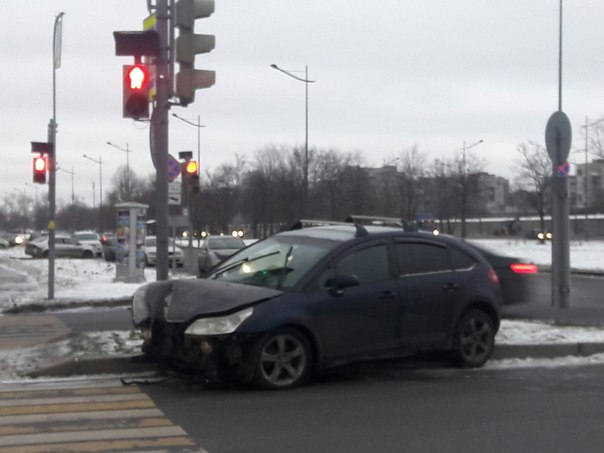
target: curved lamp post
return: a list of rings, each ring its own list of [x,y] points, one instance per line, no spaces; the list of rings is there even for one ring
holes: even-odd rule
[[[316,81],[308,79],[308,66],[305,66],[305,77],[303,78],[297,76],[288,71],[278,67],[276,64],[271,64],[270,67],[292,78],[305,84],[305,153],[304,176],[304,186],[303,191],[304,195],[303,206],[304,216],[308,216],[308,168],[309,164],[308,147],[308,84]]]
[[[103,228],[102,221],[102,206],[103,208],[102,199],[102,164],[103,164],[102,160],[102,156],[99,156],[99,161],[84,154],[82,157],[87,159],[99,165],[99,226],[100,230],[99,233],[102,233]]]
[[[127,173],[127,178],[126,183],[127,187],[126,190],[127,194],[127,198],[129,199],[131,195],[130,190],[131,192],[130,177],[129,158],[129,154],[133,151],[129,149],[128,143],[127,145],[126,143],[126,148],[123,148],[112,143],[108,141],[105,143],[110,146],[126,153]]]
[[[466,219],[467,215],[468,193],[468,181],[467,162],[466,155],[467,151],[484,142],[482,139],[481,139],[476,142],[468,146],[467,146],[465,141],[463,142],[462,153],[462,163],[463,167],[462,176],[462,184],[461,223],[461,237],[464,238],[466,237]]]

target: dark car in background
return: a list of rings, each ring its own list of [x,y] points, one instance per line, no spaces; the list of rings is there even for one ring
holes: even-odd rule
[[[218,265],[205,278],[162,281],[143,285],[135,294],[132,307],[133,323],[141,330],[144,340],[143,349],[149,357],[192,368],[212,379],[233,379],[272,389],[285,389],[301,384],[317,370],[349,362],[380,358],[408,356],[424,350],[445,350],[462,367],[480,367],[490,358],[500,321],[500,290],[496,273],[483,257],[462,241],[446,236],[420,232],[405,232],[399,228],[341,224],[292,230],[277,234],[247,247]]]
[[[228,236],[207,236],[202,242],[198,250],[198,259],[199,273],[201,274],[215,266],[246,246],[244,242],[241,238]]]
[[[497,273],[500,283],[502,295],[502,301],[504,305],[508,305],[531,302],[534,298],[536,287],[536,277],[538,273],[538,266],[529,260],[523,258],[505,255],[500,252],[491,249],[468,240],[469,245],[478,251],[489,263]]]

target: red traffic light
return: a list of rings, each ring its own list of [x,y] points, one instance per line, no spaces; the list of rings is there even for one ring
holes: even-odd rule
[[[123,117],[136,119],[149,118],[149,102],[150,80],[148,68],[144,65],[123,65]]]
[[[33,183],[45,184],[46,182],[47,162],[45,157],[41,156],[33,157]]]
[[[198,162],[192,160],[185,163],[185,172],[190,175],[197,175],[198,171]]]

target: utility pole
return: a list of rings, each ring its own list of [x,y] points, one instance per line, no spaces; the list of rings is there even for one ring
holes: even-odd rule
[[[156,104],[151,119],[151,151],[156,172],[155,198],[156,202],[156,226],[157,248],[156,280],[167,280],[169,275],[169,266],[168,241],[169,237],[168,214],[168,167],[169,125],[168,112],[170,107],[169,102],[171,91],[170,57],[169,22],[169,9],[168,0],[156,0],[156,30],[159,40],[161,50],[155,60],[156,64]]]

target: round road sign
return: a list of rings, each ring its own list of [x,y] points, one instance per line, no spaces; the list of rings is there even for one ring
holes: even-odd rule
[[[555,111],[550,117],[547,123],[545,134],[545,139],[547,151],[553,163],[559,166],[563,164],[568,158],[571,146],[572,138],[572,131],[570,122],[566,114],[561,111]]]

